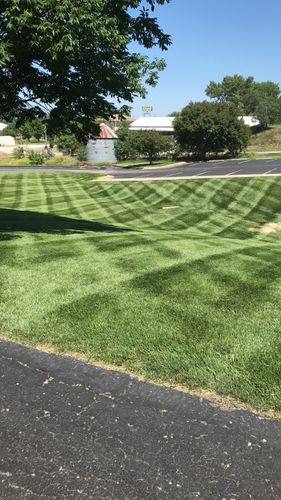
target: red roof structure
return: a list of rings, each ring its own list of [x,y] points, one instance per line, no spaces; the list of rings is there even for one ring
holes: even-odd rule
[[[118,139],[118,137],[116,133],[107,125],[105,123],[101,123],[100,126],[100,132],[99,136],[95,136],[92,138],[97,139]]]

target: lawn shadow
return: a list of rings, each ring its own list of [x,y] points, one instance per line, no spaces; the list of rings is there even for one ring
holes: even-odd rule
[[[0,208],[0,240],[14,239],[14,236],[9,233],[14,232],[49,233],[47,234],[63,234],[61,235],[73,234],[79,232],[104,232],[113,233],[130,231],[130,229],[120,227],[108,224],[93,221],[74,219],[62,216],[50,214],[28,211],[22,211],[10,209],[6,209]],[[8,234],[2,234],[7,232]]]

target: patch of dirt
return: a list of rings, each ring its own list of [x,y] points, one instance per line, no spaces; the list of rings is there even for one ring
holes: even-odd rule
[[[111,175],[103,175],[105,176],[101,176],[94,179],[93,182],[102,181],[109,181],[115,178]]]
[[[276,232],[281,232],[281,222],[273,223],[274,222],[269,222],[260,227],[255,228],[253,227],[249,228],[249,231],[255,233],[264,234],[268,234]]]

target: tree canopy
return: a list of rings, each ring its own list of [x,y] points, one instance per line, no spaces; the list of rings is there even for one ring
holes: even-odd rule
[[[240,120],[237,117],[233,107],[225,103],[215,103],[204,101],[202,102],[191,103],[182,110],[180,114],[175,120],[175,130],[176,138],[182,150],[198,154],[204,159],[207,153],[215,152],[216,153],[228,150],[233,156],[248,144],[250,129]]]
[[[148,49],[157,46],[166,51],[171,42],[170,36],[162,31],[154,14],[155,7],[169,2],[170,0],[102,0],[81,0],[77,2],[69,0],[1,0],[0,7],[0,86],[1,90],[0,117],[8,121],[15,119],[22,121],[49,113],[48,128],[52,134],[60,133],[65,127],[78,138],[84,140],[87,134],[95,130],[95,117],[102,116],[106,118],[118,113],[122,115],[126,113],[126,107],[120,104],[125,101],[132,102],[135,95],[145,96],[147,85],[156,85],[159,71],[166,66],[162,59],[152,59],[131,48],[140,45]]]
[[[118,130],[119,139],[115,147],[116,153],[118,160],[133,159],[140,157],[147,157],[151,165],[155,159],[156,160],[159,155],[170,153],[173,149],[173,145],[171,139],[157,131],[153,130],[129,131],[128,129],[127,134],[125,129],[121,130],[121,136]]]
[[[270,122],[272,124],[281,122],[281,90],[279,84],[271,81],[260,82],[256,82],[253,77],[249,77],[245,78],[239,74],[232,76],[227,76],[219,83],[211,81],[206,89],[206,95],[212,99],[214,99],[218,102],[222,102],[232,104],[240,115],[251,115],[255,116],[260,120],[262,128],[266,128]]]

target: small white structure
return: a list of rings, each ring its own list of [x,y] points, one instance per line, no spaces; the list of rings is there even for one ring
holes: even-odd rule
[[[107,162],[111,163],[117,161],[115,151],[115,145],[118,138],[117,134],[107,125],[101,122],[100,127],[100,132],[99,136],[95,136],[89,139],[86,149],[87,155],[87,160],[93,162]]]
[[[7,126],[7,124],[5,123],[0,122],[0,131],[3,131]]]
[[[148,130],[155,130],[163,133],[169,135],[174,135],[174,123],[175,117],[141,117],[136,120],[130,125],[129,129],[133,131]]]
[[[1,136],[0,134],[0,147],[14,147],[15,145],[15,141],[14,137],[10,136]]]
[[[256,118],[253,116],[240,116],[239,119],[242,120],[243,120],[244,124],[252,128],[254,127],[258,127],[260,125],[260,121]]]

